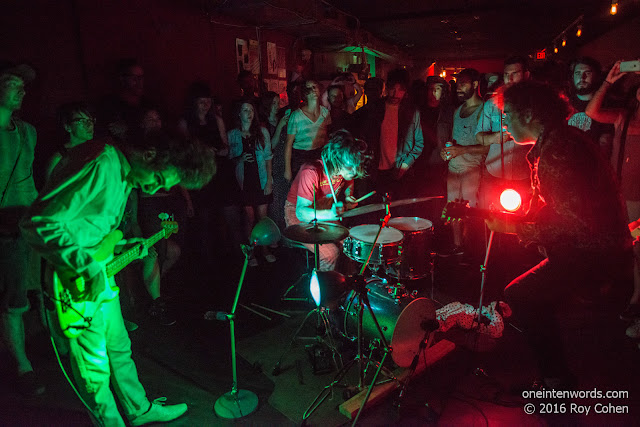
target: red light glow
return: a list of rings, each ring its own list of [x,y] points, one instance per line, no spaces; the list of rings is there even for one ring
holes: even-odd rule
[[[504,209],[510,212],[515,212],[520,208],[522,201],[521,197],[518,192],[512,189],[505,189],[500,196],[500,203]]]

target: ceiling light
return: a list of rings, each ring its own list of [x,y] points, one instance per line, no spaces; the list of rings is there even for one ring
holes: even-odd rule
[[[576,30],[576,35],[577,37],[581,37],[582,33],[582,25],[578,25],[577,32]]]
[[[565,47],[567,42],[565,37],[564,39],[563,37],[562,43],[562,47]]]
[[[615,15],[617,13],[618,5],[618,1],[616,0],[612,0],[610,12],[611,15]]]

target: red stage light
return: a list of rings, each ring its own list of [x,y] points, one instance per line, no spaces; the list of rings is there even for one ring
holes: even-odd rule
[[[512,189],[505,189],[500,196],[500,203],[504,209],[510,212],[514,212],[518,210],[521,206],[522,201],[521,197],[518,192]]]

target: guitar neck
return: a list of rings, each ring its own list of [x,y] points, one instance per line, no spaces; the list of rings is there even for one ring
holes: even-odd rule
[[[137,244],[123,253],[119,255],[107,264],[105,269],[106,271],[107,277],[112,277],[123,269],[133,261],[138,259],[142,245],[150,247],[166,236],[166,231],[164,228],[146,240],[142,243]]]

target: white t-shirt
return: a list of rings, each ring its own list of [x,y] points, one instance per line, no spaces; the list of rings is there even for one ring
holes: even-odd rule
[[[482,110],[481,104],[472,114],[465,118],[460,117],[462,106],[458,107],[454,113],[453,124],[453,129],[452,136],[458,146],[466,146],[477,145],[475,137],[475,132],[479,116]],[[448,166],[449,170],[457,173],[461,173],[480,166],[484,158],[483,154],[463,154],[450,160]]]
[[[287,135],[295,135],[293,146],[294,149],[307,151],[317,149],[326,145],[328,138],[328,128],[331,123],[330,111],[321,105],[320,110],[320,115],[314,123],[301,109],[292,112],[288,122]]]

